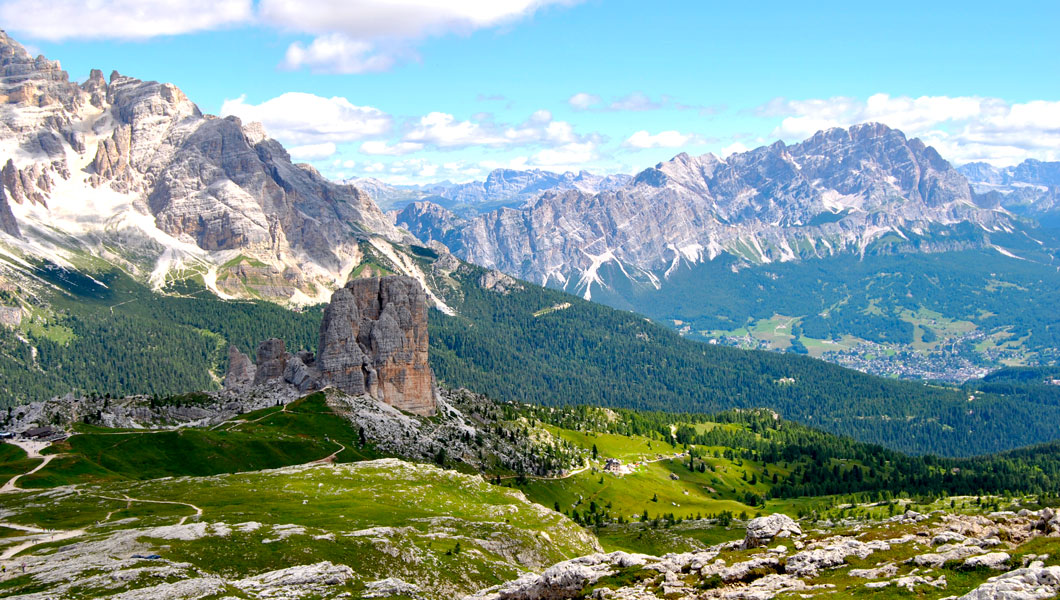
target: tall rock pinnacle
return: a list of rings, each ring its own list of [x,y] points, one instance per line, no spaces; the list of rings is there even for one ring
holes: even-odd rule
[[[433,414],[436,409],[433,376],[428,361],[427,301],[425,291],[415,279],[403,276],[352,280],[334,293],[322,321],[316,366],[320,373],[319,387],[333,386],[352,394],[367,394],[403,410],[419,414]]]
[[[419,282],[407,275],[352,280],[335,292],[323,315],[317,357],[307,351],[288,353],[282,340],[269,338],[258,346],[255,365],[234,346],[229,353],[229,366],[224,388],[239,392],[258,386],[291,385],[300,392],[333,387],[354,395],[366,395],[405,411],[421,415],[434,415],[438,407],[433,373],[428,362],[427,296]]]

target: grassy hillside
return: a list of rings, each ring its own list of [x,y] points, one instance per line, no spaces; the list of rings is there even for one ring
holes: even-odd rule
[[[730,523],[763,514],[784,513],[793,517],[836,521],[851,517],[882,519],[907,511],[911,497],[924,505],[946,504],[941,499],[958,497],[967,508],[982,508],[981,496],[1031,496],[1040,500],[1060,496],[1060,445],[1053,443],[996,455],[964,459],[907,456],[879,446],[861,443],[781,420],[768,411],[729,411],[713,415],[680,415],[582,407],[554,410],[523,406],[520,417],[581,449],[587,465],[562,477],[524,477],[501,482],[521,489],[533,500],[570,516],[573,520],[593,529],[607,548],[660,554],[698,548],[741,536],[742,527]],[[622,463],[617,469],[607,464],[615,458]]]
[[[188,475],[199,476],[259,470],[306,463],[334,455],[335,462],[348,462],[381,457],[370,445],[362,446],[357,433],[346,419],[332,412],[320,392],[283,406],[264,409],[246,414],[213,428],[191,428],[151,430],[117,430],[79,425],[80,432],[61,443],[48,448],[47,453],[61,455],[43,469],[20,480],[19,485],[25,488],[41,488],[67,484],[130,479],[144,479]],[[0,465],[1,469],[15,469],[16,465]]]
[[[238,474],[79,486],[77,493],[33,492],[0,495],[0,506],[7,522],[33,527],[48,527],[54,537],[74,530],[79,544],[62,552],[45,537],[32,549],[31,576],[7,578],[0,582],[0,596],[39,592],[54,597],[111,597],[120,592],[183,580],[216,587],[216,597],[247,597],[248,578],[296,566],[327,562],[352,568],[352,576],[322,583],[306,597],[361,597],[368,583],[394,577],[413,583],[430,598],[470,592],[517,576],[520,568],[538,568],[595,550],[595,540],[563,516],[530,503],[512,491],[485,483],[480,478],[390,459],[352,464],[306,466]],[[37,571],[50,563],[60,564],[61,577]],[[0,536],[0,553],[23,539]],[[127,558],[131,553],[155,559]],[[102,568],[108,577],[96,577]],[[166,564],[164,572],[151,571]]]

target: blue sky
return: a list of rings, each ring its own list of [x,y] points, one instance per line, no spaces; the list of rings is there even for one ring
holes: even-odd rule
[[[301,0],[99,0],[91,4],[66,0],[0,0],[0,21],[11,35],[37,52],[61,61],[74,79],[85,79],[90,68],[176,83],[206,112],[259,121],[296,156],[334,178],[370,176],[397,183],[481,178],[494,167],[633,172],[682,152],[727,154],[774,141],[796,142],[823,128],[875,119],[924,139],[956,164],[983,159],[1003,166],[1028,158],[1060,160],[1060,3],[942,2],[835,3],[672,1],[576,0]]]

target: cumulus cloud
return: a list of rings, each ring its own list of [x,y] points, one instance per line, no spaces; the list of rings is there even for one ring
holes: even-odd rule
[[[304,67],[316,72],[349,74],[384,71],[390,69],[398,60],[400,54],[379,52],[372,43],[350,38],[342,34],[329,34],[317,37],[307,46],[300,42],[294,42],[287,49],[284,60],[281,64],[282,68],[294,70]]]
[[[568,100],[568,104],[576,110],[587,110],[601,104],[602,100],[600,96],[583,92],[572,95]]]
[[[1060,160],[1060,102],[1044,101],[1012,103],[997,98],[930,96],[914,97],[877,94],[865,100],[846,97],[804,100],[777,99],[757,109],[759,116],[782,118],[781,122],[772,132],[772,136],[791,141],[805,139],[817,131],[833,127],[843,127],[862,122],[880,122],[900,130],[933,146],[946,158],[958,164],[974,161],[985,161],[1001,166],[1015,163],[1028,158]]]
[[[530,166],[556,170],[567,170],[576,171],[582,169],[587,164],[597,159],[596,143],[590,141],[569,143],[553,148],[542,150],[532,155],[528,161]]]
[[[628,111],[637,112],[667,109],[686,111],[695,111],[704,116],[713,115],[720,111],[724,107],[687,104],[679,102],[673,97],[668,95],[661,95],[656,99],[638,90],[627,95],[615,98],[609,102],[605,102],[601,96],[585,92],[579,92],[568,98],[567,102],[573,109],[581,111],[614,112]]]
[[[0,4],[0,20],[6,29],[49,41],[72,39],[98,39],[113,38],[139,40],[158,36],[191,33],[247,23],[253,18],[252,0],[184,0],[180,2],[169,0],[97,0],[90,2],[79,0],[3,0]]]
[[[248,103],[244,96],[224,101],[221,110],[221,115],[236,115],[245,122],[261,122],[270,136],[283,142],[302,146],[335,142],[355,141],[388,133],[393,125],[389,115],[378,109],[366,106],[358,106],[341,97],[326,98],[307,93],[289,92],[256,105]]]
[[[467,120],[458,120],[453,114],[433,112],[421,117],[414,127],[404,135],[403,142],[448,149],[476,146],[505,147],[538,144],[554,146],[584,141],[583,137],[576,134],[569,122],[554,120],[550,111],[540,110],[534,112],[525,122],[514,125],[495,124],[488,112]]]
[[[297,42],[289,47],[284,63],[287,68],[307,67],[316,71],[356,73],[386,69],[415,54],[408,45],[422,38],[450,33],[466,33],[515,21],[532,14],[546,5],[571,5],[578,0],[449,0],[445,2],[434,0],[260,0],[259,17],[262,22],[279,28],[319,36],[307,46]]]
[[[326,158],[333,155],[337,152],[336,144],[332,142],[326,142],[318,144],[311,144],[291,147],[287,150],[293,159],[313,160]]]
[[[411,142],[401,142],[394,144],[390,144],[385,141],[379,140],[371,140],[361,144],[359,149],[362,154],[397,156],[416,152],[423,149],[423,144]]]
[[[743,144],[739,142],[733,142],[733,143],[723,148],[720,152],[720,154],[723,158],[736,153],[740,153],[745,152],[749,150],[749,148]]]
[[[623,146],[640,149],[667,148],[676,148],[692,144],[701,142],[700,138],[693,134],[684,134],[675,130],[667,130],[653,135],[644,129],[636,132],[627,139],[623,144]]]

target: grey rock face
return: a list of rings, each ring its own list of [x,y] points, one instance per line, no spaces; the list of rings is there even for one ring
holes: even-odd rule
[[[1004,168],[994,167],[985,163],[971,163],[959,167],[958,171],[965,175],[976,192],[989,202],[994,202],[1013,212],[1034,217],[1039,217],[1060,212],[1060,162],[1046,162],[1029,159],[1017,165]]]
[[[283,341],[275,338],[264,341],[257,347],[255,366],[235,348],[230,349],[228,374],[225,379],[226,389],[238,390],[275,384],[290,385],[300,393],[331,386],[353,395],[367,395],[400,409],[420,415],[430,415],[436,413],[438,400],[433,375],[428,362],[427,300],[425,291],[416,279],[404,276],[390,276],[381,278],[357,279],[336,291],[324,313],[320,329],[319,356],[303,351],[293,355],[287,352]]]
[[[284,376],[290,355],[286,352],[284,340],[272,338],[259,343],[256,353],[256,367],[254,379],[254,384],[259,385],[283,381]]]
[[[240,390],[245,389],[253,384],[255,379],[256,367],[247,356],[243,354],[234,346],[230,346],[228,354],[229,363],[227,372],[224,381],[224,388],[227,390]]]
[[[1007,215],[976,206],[969,183],[931,148],[881,124],[868,124],[820,132],[802,143],[789,146],[779,143],[720,159],[710,154],[698,157],[683,154],[640,173],[625,187],[593,194],[580,191],[549,191],[521,209],[503,208],[468,219],[440,211],[436,206],[413,205],[398,215],[397,222],[422,239],[436,239],[448,245],[460,258],[533,281],[585,292],[596,279],[597,268],[608,262],[618,263],[633,277],[658,286],[666,271],[683,262],[704,262],[726,252],[754,262],[797,260],[841,253],[859,253],[887,233],[914,239],[921,232],[969,222],[991,231],[1008,225]],[[910,241],[910,250],[924,251],[924,245]]]
[[[293,356],[288,355],[283,377],[284,380],[294,386],[301,392],[305,392],[316,388],[318,384],[319,373],[314,368],[315,362],[313,354],[305,351],[303,351]]]
[[[418,282],[410,277],[391,276],[379,278],[353,280],[335,292],[322,320],[317,362],[321,386],[332,386],[352,394],[368,394],[388,404],[418,414],[432,414],[436,408],[433,376],[427,361],[428,340],[426,294]]]
[[[21,232],[7,199],[6,193],[0,192],[0,231],[17,238],[21,238]]]

